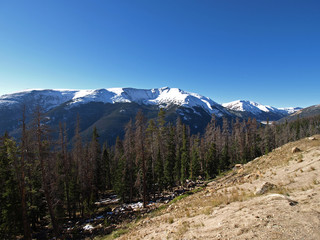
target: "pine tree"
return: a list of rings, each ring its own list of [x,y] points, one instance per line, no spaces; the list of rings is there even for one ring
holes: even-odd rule
[[[111,166],[111,162],[107,145],[105,144],[103,145],[102,156],[102,162],[104,163],[106,170],[105,181],[106,185],[106,189],[110,190],[111,188],[112,190],[112,183]]]
[[[6,135],[0,144],[0,182],[1,186],[0,199],[0,237],[3,239],[14,239],[15,236],[21,234],[21,229],[23,228],[21,210],[22,209],[21,202],[21,197],[19,193],[19,183],[17,178],[18,174],[17,169],[13,166],[16,165],[18,156],[18,149],[16,144],[13,140],[8,138]]]
[[[209,144],[209,148],[205,157],[207,165],[206,166],[206,179],[214,177],[215,175],[219,173],[220,169],[219,168],[219,161],[217,157],[216,149],[216,145],[214,141]]]
[[[135,147],[134,130],[134,126],[132,122],[132,120],[131,119],[125,127],[124,151],[124,157],[126,161],[125,164],[125,169],[124,171],[126,172],[125,177],[126,175],[125,180],[126,178],[124,185],[127,190],[128,188],[129,197],[127,201],[132,202],[134,195],[134,187],[136,166],[135,165]]]
[[[115,147],[115,152],[114,156],[115,168],[114,166],[115,171],[113,183],[114,190],[116,191],[117,195],[121,197],[122,201],[126,201],[126,194],[127,194],[125,186],[126,182],[125,183],[126,171],[126,163],[124,155],[124,151],[123,144],[119,137],[117,137]]]
[[[50,179],[48,177],[49,173],[49,169],[46,165],[46,160],[48,160],[48,152],[49,148],[48,144],[47,135],[48,130],[46,125],[42,121],[42,114],[39,107],[38,107],[35,113],[35,119],[34,119],[36,138],[36,149],[37,157],[40,163],[40,167],[43,187],[44,193],[48,208],[51,221],[53,228],[54,235],[58,238],[60,234],[60,231],[57,219],[55,213],[52,196]]]
[[[106,166],[104,161],[102,161],[101,154],[101,147],[98,140],[99,136],[98,132],[96,127],[94,127],[92,135],[92,140],[90,146],[90,154],[91,160],[93,167],[93,189],[95,197],[95,200],[98,196],[98,191],[104,191],[106,188]]]
[[[174,175],[175,157],[175,152],[174,133],[174,129],[173,127],[169,127],[170,131],[168,139],[166,148],[167,150],[164,167],[164,173],[165,183],[166,187],[168,187],[172,188],[174,184],[174,178],[173,173]]]
[[[58,176],[56,189],[55,194],[58,199],[57,210],[57,217],[61,219],[65,217],[65,211],[64,207],[67,206],[67,213],[70,220],[72,216],[70,204],[70,177],[71,173],[70,168],[70,160],[68,156],[66,144],[67,144],[66,133],[66,124],[63,128],[61,121],[59,124],[59,149],[56,153],[55,160],[57,167]]]
[[[155,181],[158,186],[158,191],[160,192],[164,189],[165,185],[164,173],[164,169],[163,162],[161,156],[160,149],[158,149],[156,160],[155,167]]]
[[[190,176],[192,180],[196,180],[196,179],[200,174],[200,161],[197,146],[194,146],[192,150],[191,166],[190,171]]]
[[[26,170],[27,146],[26,146],[28,138],[27,135],[26,124],[25,109],[25,105],[23,109],[22,124],[21,145],[20,149],[21,153],[20,160],[20,170],[18,175],[19,175],[18,179],[20,188],[21,196],[21,209],[23,224],[24,234],[24,238],[27,240],[31,240],[31,232],[29,219],[28,214],[27,194],[26,183]]]
[[[174,171],[175,181],[178,186],[181,182],[181,158],[182,140],[182,123],[180,117],[178,117],[176,122],[175,141],[176,150],[175,151],[175,162]]]
[[[70,192],[70,202],[72,214],[73,218],[76,218],[76,214],[78,210],[82,213],[80,214],[83,215],[84,189],[85,182],[84,177],[84,153],[81,135],[80,134],[80,120],[79,115],[77,115],[74,140],[73,146],[71,154],[72,154],[71,163],[71,169]]]
[[[222,140],[223,140],[222,145],[222,149],[220,161],[220,168],[221,170],[225,170],[229,167],[230,163],[229,152],[229,137],[228,122],[226,118],[223,119],[223,123]]]
[[[183,125],[182,137],[182,141],[181,158],[181,182],[184,183],[186,179],[190,178],[189,177],[189,165],[190,161],[189,150],[189,143],[188,138],[187,129],[185,125]]]
[[[157,158],[157,154],[159,150],[159,145],[157,140],[158,132],[155,121],[152,119],[148,121],[148,126],[146,130],[147,137],[146,138],[147,144],[149,151],[148,155],[150,155],[150,160],[149,158],[151,170],[150,177],[147,179],[150,179],[150,188],[151,192],[153,192],[154,196],[157,189],[156,190],[157,181],[156,179],[158,174],[156,171]]]
[[[140,169],[142,173],[142,188],[143,202],[143,206],[146,207],[147,203],[148,192],[147,191],[147,159],[145,147],[145,118],[142,112],[143,111],[139,111],[136,116],[136,120],[135,125],[136,131],[135,135],[136,143],[136,162],[140,165]]]

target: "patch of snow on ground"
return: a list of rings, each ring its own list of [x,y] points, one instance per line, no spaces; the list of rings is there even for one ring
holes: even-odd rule
[[[87,231],[89,231],[95,228],[90,224],[88,224],[84,226],[83,229]]]

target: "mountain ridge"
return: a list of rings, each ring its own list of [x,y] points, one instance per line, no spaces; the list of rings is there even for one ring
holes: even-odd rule
[[[291,114],[292,114],[301,109],[302,108],[298,107],[276,108],[268,105],[263,105],[259,103],[251,101],[245,100],[238,100],[227,103],[224,103],[221,105],[237,116],[243,118],[256,118],[258,121],[271,120],[271,121],[278,120]]]
[[[290,121],[288,122],[296,120],[299,118],[301,119],[303,118],[312,117],[316,116],[320,114],[320,104],[316,105],[312,105],[312,106],[301,109],[279,120],[280,124],[281,122]]]
[[[211,114],[222,116],[221,112],[225,114],[230,114],[219,106],[222,106],[228,110],[239,111],[247,111],[252,113],[267,112],[276,112],[284,114],[290,114],[302,108],[295,108],[291,107],[287,108],[277,108],[246,100],[237,100],[232,102],[219,104],[211,99],[202,95],[181,90],[182,89],[176,88],[163,87],[161,88],[146,89],[128,88],[107,88],[87,90],[65,89],[35,89],[25,90],[0,96],[0,106],[8,106],[11,104],[22,103],[25,95],[34,95],[35,100],[43,100],[43,96],[47,95],[47,98],[44,107],[46,111],[51,108],[66,102],[70,105],[92,102],[114,103],[123,102],[135,102],[139,104],[154,105],[161,105],[165,107],[171,104],[176,104],[185,107],[190,107],[199,106]]]
[[[124,132],[124,126],[130,119],[134,119],[138,111],[141,109],[148,119],[156,118],[159,111],[162,107],[166,109],[166,121],[174,123],[179,116],[183,123],[190,126],[191,133],[202,133],[209,122],[213,114],[216,116],[218,124],[222,124],[222,118],[226,118],[230,121],[238,117],[245,120],[249,118],[255,118],[260,121],[271,120],[278,120],[287,114],[279,111],[260,114],[230,110],[209,98],[196,93],[192,93],[184,91],[178,88],[163,87],[163,88],[144,89],[126,88],[108,88],[88,90],[60,89],[32,89],[4,95],[0,96],[0,133],[7,131],[14,136],[19,136],[18,131],[23,109],[25,106],[27,122],[32,120],[32,114],[39,105],[48,120],[47,123],[54,128],[58,128],[60,122],[66,122],[69,128],[68,137],[73,138],[76,121],[76,116],[79,115],[80,119],[82,133],[85,139],[90,139],[93,128],[97,127],[101,135],[102,142],[107,139],[111,145],[117,136],[123,136]]]

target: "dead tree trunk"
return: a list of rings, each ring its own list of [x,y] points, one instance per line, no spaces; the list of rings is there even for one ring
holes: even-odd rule
[[[59,227],[58,222],[55,216],[54,210],[53,203],[50,192],[50,185],[47,178],[47,169],[46,171],[44,152],[43,139],[45,132],[44,126],[42,125],[41,120],[41,113],[39,107],[36,112],[36,139],[37,153],[40,164],[42,181],[45,198],[47,203],[53,229],[54,234],[58,239],[60,234],[59,231]]]
[[[20,184],[21,198],[22,214],[24,233],[24,239],[28,240],[32,240],[31,235],[30,223],[28,219],[27,212],[26,194],[25,175],[25,167],[26,147],[26,142],[27,138],[26,134],[25,113],[25,106],[23,110],[22,127],[21,148],[21,156],[20,177]]]

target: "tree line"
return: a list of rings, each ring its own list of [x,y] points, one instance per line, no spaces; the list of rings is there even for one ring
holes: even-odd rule
[[[86,217],[93,213],[96,207],[95,203],[106,190],[114,190],[123,202],[131,202],[139,199],[143,200],[144,206],[157,195],[165,190],[184,184],[187,179],[195,180],[199,178],[209,179],[239,163],[245,163],[271,151],[275,148],[291,141],[315,134],[320,133],[320,116],[306,118],[280,124],[272,124],[262,125],[254,119],[228,121],[224,118],[222,126],[218,125],[214,115],[203,134],[191,135],[188,127],[178,118],[174,124],[165,121],[166,111],[161,108],[157,118],[147,121],[142,112],[138,112],[135,119],[129,121],[124,128],[125,134],[123,140],[118,137],[114,146],[108,146],[99,142],[99,132],[94,128],[91,141],[85,143],[80,134],[80,121],[78,117],[73,140],[67,138],[67,128],[66,124],[61,123],[59,129],[59,140],[51,139],[52,130],[46,125],[44,116],[38,107],[34,114],[32,124],[27,125],[24,113],[21,122],[21,139],[15,140],[6,133],[0,139],[0,183],[2,187],[0,194],[0,237],[6,239],[13,238],[18,235],[24,235],[24,239],[31,239],[32,233],[37,232],[43,222],[49,217],[54,236],[58,237],[61,233],[61,227],[64,221]]]

